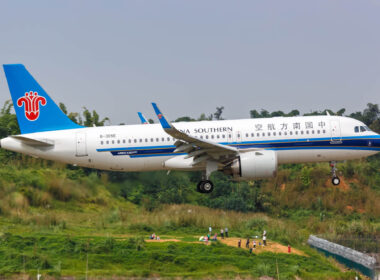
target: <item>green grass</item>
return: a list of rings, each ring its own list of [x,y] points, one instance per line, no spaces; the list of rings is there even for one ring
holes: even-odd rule
[[[349,279],[354,274],[341,272],[326,259],[311,251],[309,257],[294,255],[266,253],[258,255],[250,255],[248,251],[231,247],[216,242],[210,245],[176,242],[154,243],[146,243],[140,238],[122,238],[85,236],[77,237],[57,234],[43,235],[34,234],[30,235],[23,235],[3,234],[0,238],[0,275],[8,275],[21,273],[25,270],[26,274],[35,274],[38,268],[43,275],[62,276],[75,276],[80,277],[85,275],[86,263],[88,255],[88,271],[90,276],[125,276],[146,277],[150,276],[203,278],[208,277],[221,277],[228,278],[238,276],[248,276],[257,277],[263,275],[277,277],[276,261],[281,279],[294,279],[295,275],[311,279]]]

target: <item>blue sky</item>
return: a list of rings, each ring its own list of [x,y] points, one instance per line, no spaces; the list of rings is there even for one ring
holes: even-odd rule
[[[349,112],[364,109],[367,102],[380,103],[380,0],[358,1],[342,0],[298,1],[78,1],[2,1],[0,5],[0,63],[23,63],[55,101],[65,103],[70,111],[80,111],[83,106],[97,110],[101,115],[110,117],[113,124],[123,123],[138,123],[137,111],[141,111],[148,117],[155,117],[149,102],[156,101],[170,120],[185,115],[197,117],[202,113],[212,114],[217,106],[225,106],[224,118],[248,118],[250,109],[282,110],[287,112],[293,109],[300,109],[302,113],[327,108],[337,110],[343,107]],[[3,71],[0,75],[0,104],[10,98]]]

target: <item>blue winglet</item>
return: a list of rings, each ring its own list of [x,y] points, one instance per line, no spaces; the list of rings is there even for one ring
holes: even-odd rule
[[[141,112],[138,112],[138,115],[143,125],[144,124],[148,124],[148,122]]]
[[[159,120],[161,124],[164,129],[170,129],[171,127],[171,126],[164,116],[163,115],[159,109],[156,103],[152,103],[152,105]]]

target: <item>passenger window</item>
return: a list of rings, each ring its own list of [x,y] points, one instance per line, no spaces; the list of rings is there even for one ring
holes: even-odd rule
[[[126,142],[126,140],[124,138],[123,141],[124,145]]]
[[[317,134],[320,134],[320,130],[317,130]]]
[[[271,134],[272,133],[268,132],[268,136],[271,136]]]
[[[293,135],[293,132],[291,131],[288,133],[291,135]]]
[[[276,136],[276,132],[273,132],[273,136]]]
[[[221,137],[218,135],[216,135],[217,139],[219,139]]]
[[[142,143],[143,138],[142,140],[140,137],[139,142]]]
[[[163,143],[165,140],[165,138],[163,137],[161,139]]]
[[[120,144],[120,140],[117,140],[117,144]]]
[[[323,130],[323,133],[326,133],[326,130]]]
[[[281,134],[283,133],[279,132],[279,136],[283,135]]]
[[[203,136],[201,134],[200,139],[203,139]]]
[[[251,133],[251,137],[254,137],[254,133]]]
[[[309,134],[309,131],[307,129],[306,134]]]
[[[257,133],[257,137],[260,137],[260,135],[261,134]]]
[[[101,145],[103,145],[103,143],[105,142],[101,141]]]
[[[298,131],[295,131],[295,134],[298,135]]]
[[[287,134],[286,130],[284,133],[285,137]]]
[[[208,139],[208,135],[204,136],[207,138],[205,139]]]
[[[265,137],[265,133],[262,133],[262,136]]]
[[[137,139],[134,139],[134,143],[137,143]]]
[[[246,135],[247,139],[249,136],[249,134],[247,132]]]
[[[304,133],[304,131],[301,131],[302,136]]]
[[[316,131],[312,130],[312,134],[316,133],[314,132]]]
[[[211,139],[214,139],[214,135],[211,135]]]
[[[225,135],[222,135],[222,138],[225,138]]]
[[[167,141],[169,142],[170,141],[170,137],[167,137]]]
[[[106,144],[109,144],[109,141],[107,139]]]
[[[131,139],[128,139],[128,143],[131,143]]]
[[[116,141],[112,140],[112,144],[116,143],[114,142]]]

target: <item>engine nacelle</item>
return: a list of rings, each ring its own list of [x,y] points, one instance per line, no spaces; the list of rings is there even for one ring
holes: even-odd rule
[[[275,177],[277,172],[277,155],[275,151],[267,150],[263,150],[261,151],[257,151],[247,152],[241,153],[239,157],[233,161],[229,168],[229,172],[235,179],[240,180],[247,180],[260,178]]]

